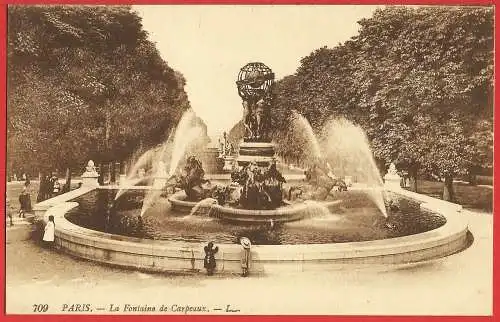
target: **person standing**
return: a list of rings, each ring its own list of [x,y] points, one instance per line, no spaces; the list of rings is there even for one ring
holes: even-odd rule
[[[207,275],[209,276],[213,275],[214,272],[216,267],[215,255],[218,251],[218,246],[214,247],[214,246],[213,242],[209,242],[204,248],[205,254],[204,263],[204,267],[207,271]]]
[[[45,183],[44,196],[44,200],[50,199],[51,197],[53,187],[53,183],[50,175],[46,175],[45,178]]]
[[[37,202],[41,202],[44,201],[44,194],[46,187],[45,177],[44,175],[40,175],[40,180],[38,194],[36,200]]]
[[[42,175],[40,182],[39,195],[37,199],[38,202],[40,202],[50,198],[52,193],[52,188],[49,176],[47,175]]]
[[[52,197],[59,195],[61,186],[59,181],[58,178],[54,176],[53,185]]]
[[[52,246],[54,244],[55,236],[55,227],[54,216],[50,215],[48,218],[48,221],[45,227],[44,231],[43,240],[44,244],[48,246]]]
[[[51,174],[51,176],[49,178],[49,182],[47,194],[48,194],[48,198],[52,198],[54,196],[55,182],[57,181],[57,177],[55,175]]]
[[[10,201],[8,197],[6,197],[6,213],[8,217],[10,222],[10,226],[13,226],[12,211],[11,213],[10,205]]]
[[[241,260],[242,276],[244,277],[248,276],[250,263],[251,261],[251,251],[250,253],[251,244],[250,240],[246,237],[242,237],[240,240],[240,244],[241,244],[243,248],[241,252]]]
[[[24,184],[23,189],[19,196],[20,209],[19,213],[19,217],[23,218],[25,217],[25,213],[31,211],[31,202],[29,190],[30,183],[27,179]]]
[[[26,195],[26,210],[27,212],[31,212],[32,211],[31,198],[31,194],[30,190],[31,184],[29,177],[28,176],[24,183],[25,189],[24,187],[24,192]]]

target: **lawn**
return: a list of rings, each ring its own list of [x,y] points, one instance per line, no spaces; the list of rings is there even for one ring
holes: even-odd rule
[[[473,186],[464,182],[455,182],[453,183],[456,198],[455,202],[467,209],[476,210],[487,212],[492,212],[493,202],[493,190],[491,187],[481,186]],[[442,199],[443,187],[444,183],[436,181],[419,180],[417,185],[418,193],[428,195],[435,198]]]

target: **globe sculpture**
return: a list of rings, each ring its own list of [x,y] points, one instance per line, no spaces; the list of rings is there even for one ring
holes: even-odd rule
[[[271,106],[271,90],[274,83],[274,74],[271,69],[262,63],[256,62],[249,63],[243,67],[240,71],[236,82],[239,96],[243,99],[244,114],[243,121],[245,128],[245,142],[259,141],[260,142],[269,142],[270,115],[269,114]]]
[[[255,63],[249,63],[242,68],[241,69],[238,75],[237,85],[239,94],[244,100],[254,100],[256,101],[262,98],[271,87],[274,82],[274,74],[271,69],[262,63],[257,62]]]

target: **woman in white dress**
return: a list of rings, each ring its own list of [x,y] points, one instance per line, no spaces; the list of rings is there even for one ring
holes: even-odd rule
[[[54,241],[55,229],[54,216],[50,215],[48,219],[48,221],[45,227],[43,238],[44,244],[49,245],[53,245]]]

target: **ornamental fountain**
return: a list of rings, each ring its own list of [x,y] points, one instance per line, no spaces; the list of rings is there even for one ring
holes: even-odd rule
[[[277,168],[274,145],[270,136],[272,100],[271,92],[274,81],[274,74],[271,69],[262,63],[249,63],[240,70],[236,83],[238,92],[243,101],[243,122],[245,130],[243,140],[240,144],[238,156],[231,173],[230,184],[212,188],[207,182],[207,188],[201,189],[201,183],[209,181],[201,177],[204,173],[201,163],[192,157],[189,159],[183,174],[177,181],[177,187],[181,188],[180,192],[172,195],[169,199],[173,209],[189,212],[195,209],[219,218],[235,222],[256,223],[276,223],[300,220],[309,213],[310,204],[306,203],[305,199],[321,201],[325,209],[336,204],[336,201],[325,201],[335,185],[347,189],[345,184],[329,175],[327,164],[318,158],[305,173],[306,185],[288,187],[288,194],[284,194],[285,177]],[[208,198],[214,198],[217,202],[203,202],[202,206],[197,203]],[[193,186],[204,193],[193,194]]]
[[[284,270],[329,269],[333,263],[382,264],[408,263],[446,256],[463,249],[467,243],[467,225],[460,217],[460,206],[407,191],[399,188],[396,166],[392,164],[382,187],[380,176],[373,166],[373,158],[361,129],[348,125],[341,128],[352,132],[347,136],[329,135],[323,148],[312,130],[306,131],[300,126],[290,129],[308,137],[316,152],[309,165],[302,173],[300,183],[289,180],[293,174],[279,172],[275,149],[270,137],[271,94],[274,78],[273,70],[261,63],[249,63],[240,70],[236,84],[238,92],[243,101],[245,133],[230,174],[205,173],[203,164],[190,147],[199,135],[199,128],[191,125],[192,111],[188,111],[171,137],[155,151],[146,152],[132,169],[143,169],[150,160],[157,160],[143,178],[137,178],[134,172],[129,175],[126,186],[95,186],[94,181],[78,189],[35,205],[36,215],[46,219],[50,214],[56,217],[56,241],[67,253],[100,262],[153,271],[200,271],[203,266],[203,245],[212,240],[220,247],[217,259],[217,272],[240,272],[240,237],[248,237],[253,245],[250,271],[268,273]],[[372,168],[357,175],[375,172],[374,186],[355,184],[349,188],[339,176],[335,176],[336,163],[342,163],[338,156],[348,162],[357,161],[356,167]],[[90,162],[85,172],[95,176],[95,167]],[[149,186],[135,186],[133,182],[144,182],[145,178],[149,180]],[[310,128],[305,118],[299,118],[303,127]],[[329,156],[337,150],[342,150],[334,160]],[[390,205],[386,217],[384,202]]]

